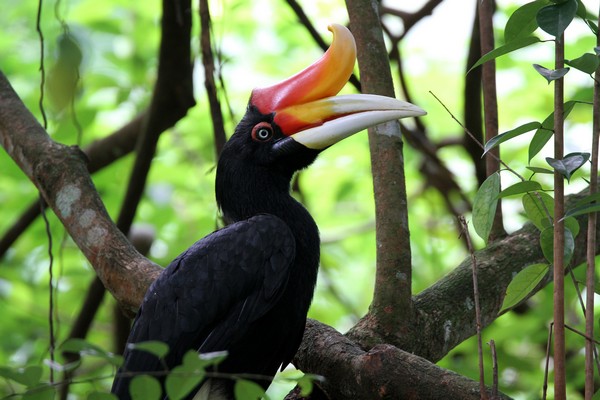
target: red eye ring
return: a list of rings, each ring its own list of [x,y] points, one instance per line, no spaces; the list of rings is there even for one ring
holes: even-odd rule
[[[253,127],[251,135],[253,140],[260,142],[265,142],[270,140],[273,136],[273,129],[271,124],[263,121],[257,124]]]

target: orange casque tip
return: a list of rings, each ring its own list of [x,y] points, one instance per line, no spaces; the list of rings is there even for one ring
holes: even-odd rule
[[[310,66],[291,77],[270,87],[254,89],[251,94],[250,103],[257,107],[260,112],[264,114],[275,113],[275,121],[286,135],[291,135],[302,129],[323,123],[323,121],[305,121],[295,118],[293,113],[282,112],[287,108],[334,96],[344,87],[353,71],[356,58],[356,46],[353,36],[347,28],[338,24],[332,24],[327,27],[333,34],[332,44],[322,57]]]

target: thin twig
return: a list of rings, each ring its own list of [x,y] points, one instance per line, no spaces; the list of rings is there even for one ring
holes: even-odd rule
[[[544,373],[543,388],[542,400],[546,400],[547,396],[548,382],[549,367],[550,355],[552,343],[552,338],[554,329],[553,328],[554,324],[552,321],[549,326],[547,342],[546,353]]]
[[[448,113],[451,117],[464,131],[478,146],[485,150],[485,146],[465,127],[463,123],[458,120],[455,116],[441,100],[431,91],[429,92],[442,106]],[[503,161],[491,152],[488,152],[484,155],[494,158],[507,170],[512,173],[522,181],[525,181],[526,179],[510,167]]]
[[[213,135],[216,155],[219,156],[226,141],[226,136],[220,102],[215,82],[215,63],[212,49],[211,32],[211,21],[208,0],[201,0],[199,12],[200,16],[201,32],[200,42],[201,46],[202,61],[205,73],[205,78],[204,83],[208,97],[213,129]]]
[[[487,392],[485,386],[485,376],[483,358],[482,332],[481,311],[479,301],[479,294],[477,274],[477,261],[475,256],[473,247],[465,218],[461,214],[458,218],[461,227],[462,233],[465,237],[467,245],[471,257],[473,284],[473,294],[475,307],[476,321],[476,325],[478,348],[479,374],[480,393],[481,399],[487,399]]]
[[[49,356],[52,363],[54,363],[55,355],[54,317],[54,296],[53,273],[53,266],[52,235],[49,221],[45,212],[45,204],[40,192],[39,201],[39,207],[44,220],[46,232],[48,239],[48,248],[49,264],[48,268],[49,274],[49,309],[48,313],[49,331]],[[39,37],[40,45],[40,85],[39,108],[43,121],[43,128],[47,131],[48,123],[44,105],[44,90],[46,78],[46,74],[44,60],[44,37],[41,25],[41,20],[43,0],[39,0],[38,5],[36,21],[36,29]],[[54,383],[54,371],[50,367],[49,376],[49,381]]]
[[[491,349],[492,365],[493,382],[492,389],[492,399],[498,398],[499,387],[498,368],[498,363],[496,349],[495,342],[492,338],[489,343],[490,349]]]
[[[595,253],[596,239],[597,213],[590,213],[588,219],[586,257],[586,298],[585,319],[586,335],[587,339],[585,345],[585,385],[584,394],[586,400],[592,399],[594,392],[594,369],[593,360],[595,360],[597,365],[598,371],[600,374],[600,364],[597,349],[590,338],[594,337],[594,301],[596,272]],[[598,192],[598,152],[600,132],[600,68],[595,71],[594,87],[592,147],[590,174],[590,183],[589,192],[590,196]],[[600,47],[600,34],[596,34],[596,44]],[[600,10],[599,12],[599,23],[600,21]]]

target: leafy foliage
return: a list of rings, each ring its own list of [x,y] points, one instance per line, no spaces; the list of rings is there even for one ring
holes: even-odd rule
[[[78,143],[79,130],[66,103],[73,97],[83,147],[120,126],[143,109],[148,102],[156,68],[159,3],[83,2],[70,2],[65,16],[71,28],[68,37],[51,11],[42,13],[49,78],[48,89],[51,133],[55,139],[68,144]],[[304,201],[318,221],[323,236],[322,274],[310,316],[345,331],[367,310],[372,292],[375,238],[372,226],[373,208],[367,138],[357,136],[328,151],[315,166],[298,177]],[[198,106],[160,142],[146,194],[138,214],[139,222],[153,225],[158,239],[150,256],[164,266],[191,243],[216,228],[217,213],[212,194],[215,157],[210,135],[208,107],[202,95],[197,95]],[[17,391],[27,398],[53,398],[53,387],[38,385],[47,381],[48,369],[39,361],[48,357],[47,302],[47,245],[43,224],[38,220],[0,262],[0,310],[3,314],[3,338],[0,348],[1,397]],[[303,29],[296,25],[296,16],[278,2],[225,2],[215,15],[214,29],[220,36],[215,40],[223,57],[220,65],[234,115],[227,121],[230,131],[244,108],[250,89],[269,79],[279,79],[307,64],[307,54],[317,54]],[[503,92],[502,121],[506,134],[486,145],[486,151],[502,143],[504,159],[514,168],[547,174],[547,164],[537,164],[553,134],[553,116],[550,111],[548,86],[531,67],[532,62],[551,66],[551,59],[528,60],[528,47],[535,44],[536,51],[546,45],[538,35],[537,12],[550,3],[542,0],[526,4],[511,14],[504,30],[504,43],[477,63],[497,59],[500,71],[511,73]],[[467,253],[457,242],[453,218],[446,211],[443,198],[428,186],[419,172],[423,157],[405,145],[413,259],[415,266],[413,288],[421,291],[461,261]],[[546,325],[551,314],[550,289],[544,289],[526,304],[536,308],[523,314],[509,313],[485,331],[486,337],[496,339],[501,365],[508,366],[501,377],[501,389],[516,396],[538,398]],[[36,8],[32,2],[15,2],[0,15],[0,21],[8,34],[0,36],[2,68],[32,111],[39,117],[37,105],[39,93],[39,42],[30,25]],[[427,121],[432,138],[447,137],[448,117],[437,113],[425,92],[432,87],[454,99],[463,89],[454,71],[464,69],[453,48],[452,57],[445,59],[437,38],[422,46],[436,50],[429,59],[420,48],[409,57],[427,68],[408,71],[418,91],[415,101],[432,113]],[[58,281],[59,342],[65,339],[93,274],[88,264],[79,254],[54,217],[49,214],[60,273]],[[75,398],[103,399],[112,397],[105,393],[118,360],[110,351],[112,300],[107,300],[87,341],[65,347],[83,355],[81,362],[93,383],[73,384]],[[524,214],[542,231],[552,225],[553,213],[538,186],[549,187],[544,175],[500,190],[500,185],[490,184],[478,203],[477,223],[485,237],[496,198],[523,195]],[[37,194],[16,166],[1,151],[0,208],[0,232],[4,232]],[[111,215],[117,216],[132,158],[125,158],[93,176]],[[598,52],[593,41],[567,38],[571,58],[569,67],[590,74]],[[476,378],[473,342],[468,341],[453,351],[440,365]],[[447,149],[441,154],[461,179],[461,189],[470,195],[477,191],[463,155]],[[320,19],[338,20],[342,4],[324,2],[318,6]],[[598,198],[585,200],[568,211],[567,217],[599,210]],[[573,101],[565,103],[565,113],[574,125],[588,122]],[[541,19],[558,33],[566,23],[565,11]],[[264,25],[247,17],[267,11],[277,16]],[[589,91],[575,86],[573,100],[590,101]],[[586,169],[565,168],[573,182]],[[82,76],[76,88],[70,84],[75,66]],[[574,336],[568,345],[576,354],[581,344]],[[514,226],[519,224],[519,214],[506,217]],[[309,388],[312,378],[299,378],[298,383]],[[164,354],[159,344],[148,349],[155,354]],[[523,144],[526,133],[536,130],[532,139]],[[580,23],[582,6],[571,24]],[[593,18],[585,18],[585,24],[594,30]],[[310,187],[312,181],[328,182],[316,188]],[[436,24],[456,24],[450,17]],[[68,367],[60,354],[57,366]],[[256,46],[267,37],[270,46]],[[442,25],[451,33],[457,25]],[[518,166],[518,160],[525,159],[528,165]],[[519,335],[514,335],[514,326],[519,325]]]

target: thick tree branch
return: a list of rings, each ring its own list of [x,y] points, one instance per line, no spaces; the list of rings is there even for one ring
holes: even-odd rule
[[[148,114],[143,126],[143,133],[140,137],[136,146],[137,155],[130,178],[126,194],[117,225],[123,232],[127,232],[133,221],[137,207],[143,193],[147,177],[155,152],[159,136],[174,123],[186,115],[188,109],[195,104],[193,96],[192,69],[190,41],[191,25],[191,0],[163,0],[163,13],[161,27],[162,35],[159,56],[158,77],[154,90]],[[164,118],[165,114],[171,115],[173,118]]]
[[[6,151],[35,185],[83,253],[95,269],[98,275],[117,300],[133,311],[137,309],[150,283],[154,280],[161,270],[158,266],[139,254],[111,221],[101,200],[97,193],[88,173],[84,155],[77,148],[64,146],[52,140],[17,96],[4,74],[0,72],[0,142]]]
[[[485,138],[486,142],[498,135],[498,110],[496,84],[496,73],[495,60],[493,59],[482,64],[482,85],[483,91],[484,113]],[[479,4],[478,10],[481,41],[481,53],[486,54],[490,52],[494,49],[493,16],[495,9],[495,4],[494,0],[482,0]],[[507,236],[503,226],[502,207],[502,200],[498,201],[493,224],[490,236],[490,240],[494,240]],[[486,163],[486,175],[489,176],[500,171],[500,153],[499,146],[496,146],[485,159]]]
[[[420,357],[401,350],[391,345],[381,344],[365,352],[356,344],[330,327],[313,320],[309,320],[305,332],[305,338],[296,356],[295,364],[304,371],[325,376],[326,380],[318,385],[333,399],[344,399],[369,400],[381,398],[392,399],[480,399],[479,390],[479,383],[453,372],[443,369]],[[298,398],[293,396],[286,397],[290,399]],[[503,395],[499,399],[509,398]],[[312,340],[305,340],[308,336]]]
[[[109,165],[120,158],[132,152],[138,137],[142,129],[142,123],[146,116],[147,111],[135,117],[135,118],[128,123],[113,133],[103,138],[93,142],[83,150],[89,160],[87,167],[90,175]],[[5,233],[0,240],[0,259],[20,236],[40,214],[40,209],[39,198],[32,201],[25,211],[17,218],[15,222]]]
[[[436,363],[456,346],[476,333],[472,281],[471,260],[469,256],[456,269],[427,289],[413,297],[416,320],[412,335],[393,341],[374,343],[373,339],[379,336],[378,326],[368,324],[373,320],[370,315],[341,339],[340,334],[316,321],[309,321],[301,347],[293,363],[305,372],[324,375],[333,383],[344,382],[340,388],[323,384],[323,389],[334,398],[368,398],[374,398],[360,391],[384,386],[371,386],[374,382],[352,382],[363,375],[352,368],[361,364],[361,357],[394,346],[394,359],[403,366],[388,365],[385,375],[391,380],[428,382],[420,367],[416,368],[409,353]],[[521,229],[475,253],[478,261],[478,278],[480,291],[486,295],[480,298],[483,326],[488,326],[498,317],[507,287],[514,275],[528,265],[545,261],[539,245],[539,231],[530,223]],[[586,234],[587,216],[577,218],[582,231],[577,238],[571,265],[578,265],[586,260]],[[452,377],[445,381],[440,376],[446,372],[437,371],[432,373],[436,377],[428,386],[441,387],[445,390],[457,383]],[[550,282],[551,278],[547,276],[530,295],[531,296]],[[581,198],[581,194],[569,198],[570,205]],[[398,348],[406,351],[408,355],[396,356]],[[398,398],[410,398],[406,391]],[[456,398],[452,397],[431,397],[421,394],[425,398]],[[470,385],[477,389],[478,383],[473,381]],[[600,253],[600,244],[597,244],[596,254]],[[404,368],[409,370],[399,375]],[[347,393],[357,394],[348,397]],[[364,389],[354,387],[363,385]]]
[[[407,214],[407,207],[401,132],[397,120],[369,129],[369,139],[376,208],[377,267],[374,297],[369,313],[380,330],[381,336],[402,336],[410,332],[413,318],[411,296],[411,256]],[[393,83],[378,12],[378,3],[374,1],[370,2],[347,0],[347,6],[350,18],[350,26],[357,43],[358,61],[361,72],[361,81],[363,92],[395,97]]]
[[[376,344],[388,343],[435,362],[442,358],[453,348],[474,334],[476,330],[472,283],[471,261],[468,257],[454,270],[430,287],[414,297],[414,311],[416,316],[414,335],[393,341],[373,341],[377,336],[378,326],[372,323],[372,319],[368,314],[363,323],[358,325],[349,332],[350,338],[367,350]],[[488,326],[497,318],[508,285],[516,273],[531,264],[546,262],[539,246],[539,231],[529,223],[521,229],[475,253],[478,261],[478,278],[480,292],[486,294],[480,298],[483,326]],[[571,264],[578,265],[586,260],[586,235],[587,217],[583,216],[578,219],[582,231],[576,239],[576,245]],[[548,275],[531,295],[551,281]],[[569,197],[570,202],[576,201],[581,195]],[[600,253],[600,245],[597,245],[596,254]]]
[[[479,186],[486,180],[486,163],[480,143],[484,143],[483,135],[482,104],[481,98],[482,94],[481,67],[477,67],[465,76],[464,93],[464,106],[463,110],[465,128],[475,136],[479,143],[472,139],[468,134],[464,133],[462,144],[472,160],[475,169],[475,173]],[[469,71],[481,56],[481,40],[478,14],[479,2],[477,2],[476,10],[471,33],[465,71]]]

